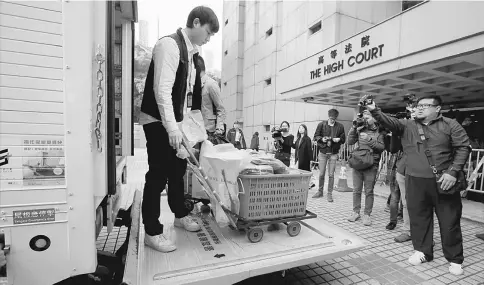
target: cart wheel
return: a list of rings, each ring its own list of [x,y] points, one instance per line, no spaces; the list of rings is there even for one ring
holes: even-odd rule
[[[185,200],[185,203],[184,201],[186,209],[190,211],[189,212],[193,211],[194,207],[194,202],[190,200]]]
[[[211,210],[210,206],[203,204],[200,208],[201,212],[205,214],[209,214]]]
[[[300,223],[296,222],[292,222],[287,225],[287,233],[292,237],[296,236],[300,233],[301,229],[301,227]]]
[[[251,241],[252,243],[256,243],[261,241],[263,237],[263,230],[259,228],[253,228],[248,231],[247,236],[250,242]]]

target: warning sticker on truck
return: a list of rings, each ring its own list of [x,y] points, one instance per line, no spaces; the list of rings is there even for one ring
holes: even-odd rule
[[[51,208],[47,209],[37,209],[31,210],[13,211],[13,220],[14,224],[25,224],[45,222],[55,221],[55,209]]]

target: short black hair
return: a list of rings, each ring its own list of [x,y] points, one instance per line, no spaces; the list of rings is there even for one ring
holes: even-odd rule
[[[199,67],[201,71],[206,71],[205,63],[203,57],[199,55],[197,61],[198,67]]]
[[[212,33],[217,33],[219,30],[219,23],[218,18],[212,9],[208,7],[204,6],[196,6],[190,13],[187,20],[186,26],[189,28],[193,28],[193,23],[194,19],[198,18],[200,21],[201,25],[209,24],[210,25],[210,29]]]
[[[328,115],[329,117],[334,116],[336,119],[339,115],[339,111],[336,109],[331,109],[329,110],[328,111]]]
[[[440,96],[436,95],[426,95],[428,96],[424,96],[418,99],[417,104],[420,103],[421,100],[426,99],[432,99],[434,104],[438,106],[442,106],[443,102]]]
[[[286,121],[282,121],[281,125],[280,126],[282,129],[282,125],[285,123],[287,124],[290,129],[290,124]]]

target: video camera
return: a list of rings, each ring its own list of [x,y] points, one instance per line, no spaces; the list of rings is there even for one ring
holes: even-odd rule
[[[279,127],[275,126],[277,127],[273,127],[271,131],[272,134],[272,138],[276,139],[277,138],[281,138],[282,136],[282,132]]]
[[[408,108],[414,108],[418,100],[418,99],[415,94],[409,93],[404,96],[403,100],[406,104]]]
[[[358,113],[357,116],[357,118],[352,122],[354,127],[356,128],[364,126],[368,123],[366,121],[363,117],[363,115],[362,113]]]
[[[399,112],[395,114],[391,114],[389,115],[398,119],[405,119],[403,118],[410,119],[411,117],[411,113],[410,115],[411,109],[412,109],[416,106],[418,99],[415,94],[414,94],[408,93],[410,94],[406,94],[403,98],[403,102],[406,103],[406,110],[403,112]]]

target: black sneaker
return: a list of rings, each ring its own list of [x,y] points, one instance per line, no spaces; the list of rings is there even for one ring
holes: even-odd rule
[[[396,223],[392,222],[390,222],[386,227],[387,230],[394,230],[396,226]]]

